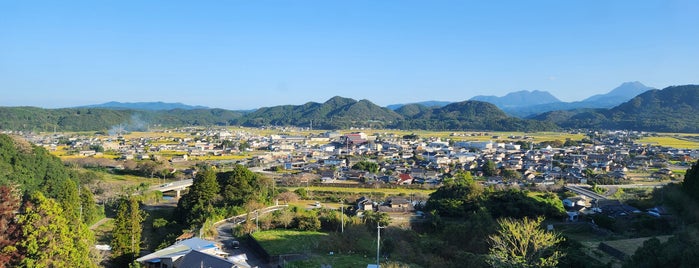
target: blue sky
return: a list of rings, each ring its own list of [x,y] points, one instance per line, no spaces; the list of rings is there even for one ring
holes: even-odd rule
[[[309,101],[322,102],[334,96],[370,100],[379,105],[433,100],[462,101],[477,95],[501,95],[518,90],[545,90],[565,101],[581,100],[592,95],[607,92],[623,82],[638,81],[653,87],[699,83],[699,1],[353,1],[4,1],[0,2],[0,87],[5,94],[0,98],[0,106],[67,107],[108,102],[166,101],[231,109],[246,109],[287,104],[302,104]]]

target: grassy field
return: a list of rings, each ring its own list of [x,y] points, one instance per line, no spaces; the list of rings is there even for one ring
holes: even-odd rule
[[[270,255],[275,255],[295,253],[308,253],[315,252],[319,247],[323,240],[328,236],[326,233],[310,231],[284,230],[271,230],[267,231],[262,231],[251,234]]]
[[[321,267],[321,265],[330,265],[333,267],[365,267],[367,264],[375,262],[375,255],[369,255],[357,253],[337,252],[330,252],[324,249],[322,245],[329,237],[327,233],[308,231],[282,230],[271,230],[253,233],[253,236],[267,251],[271,256],[289,254],[291,259],[295,254],[305,255],[308,259],[288,262],[284,267]],[[375,240],[366,244],[369,249],[373,247]]]
[[[681,149],[699,149],[699,140],[691,139],[692,140],[679,136],[657,136],[655,137],[645,137],[636,141],[638,143],[664,146]]]
[[[326,255],[314,256],[313,258],[306,260],[289,263],[284,267],[302,268],[303,267],[322,267],[322,265],[329,265],[332,267],[365,267],[369,264],[375,263],[375,255],[347,254],[339,254],[333,252],[333,255],[327,254]]]
[[[650,237],[643,238],[639,238],[619,240],[608,241],[604,241],[604,243],[624,253],[629,256],[633,255],[639,247],[641,247],[646,240],[650,239]],[[665,242],[672,236],[657,236],[661,243]]]
[[[111,240],[111,234],[114,227],[114,219],[109,218],[102,224],[93,230],[95,237],[96,244],[109,244]]]

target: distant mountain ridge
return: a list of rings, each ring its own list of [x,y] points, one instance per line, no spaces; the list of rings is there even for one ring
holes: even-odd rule
[[[648,87],[637,81],[632,82],[626,82],[617,87],[609,92],[605,94],[600,94],[594,95],[582,101],[584,103],[605,103],[611,105],[610,107],[620,104],[629,100],[645,92],[655,88]]]
[[[610,109],[583,109],[563,111],[553,111],[538,115],[534,119],[547,122],[552,122],[564,128],[625,129],[644,131],[673,132],[699,132],[699,85],[671,86],[661,90],[654,89],[641,94],[626,102]]]
[[[116,109],[139,110],[159,111],[164,110],[182,109],[185,110],[206,109],[209,109],[209,107],[196,105],[196,106],[187,105],[179,102],[175,103],[157,102],[120,102],[112,101],[106,103],[75,107],[78,108],[93,108]]]
[[[452,103],[443,107],[425,108],[420,109],[420,105],[412,106],[420,110],[410,109],[413,112],[404,114],[405,118],[395,126],[400,129],[419,129],[442,130],[477,130],[510,131],[514,130],[529,131],[551,130],[558,129],[556,125],[545,122],[537,122],[533,120],[527,120],[509,116],[495,105],[487,102],[469,100],[460,102]],[[401,112],[406,112],[406,106],[398,110]]]
[[[395,111],[404,106],[409,105],[419,105],[430,108],[433,107],[443,107],[453,102],[443,101],[436,101],[432,100],[430,101],[426,101],[414,103],[402,104],[394,104],[386,106],[386,108],[390,109]]]
[[[437,106],[429,107],[419,104],[404,105],[395,111],[377,105],[367,100],[357,101],[353,99],[336,96],[323,103],[310,102],[302,105],[289,105],[261,108],[254,112],[244,115],[240,122],[244,126],[289,125],[330,129],[339,129],[355,127],[384,128],[419,129],[463,130],[500,130],[504,131],[521,129],[528,130],[540,130],[557,128],[555,125],[537,121],[520,119],[509,116],[492,104],[478,101],[468,101],[452,103],[442,107]]]
[[[604,94],[598,94],[590,97],[582,101],[570,102],[563,102],[561,101],[555,102],[534,104],[530,105],[521,105],[517,106],[504,104],[500,105],[496,104],[508,114],[522,118],[532,117],[542,113],[559,110],[585,109],[604,108],[611,108],[627,101],[646,91],[655,89],[651,87],[648,87],[637,81],[623,83],[609,92]]]
[[[526,119],[512,117],[491,103],[472,100],[451,103],[442,107],[428,107],[418,104],[405,105],[394,111],[377,105],[368,100],[357,100],[336,96],[323,103],[309,102],[302,105],[286,105],[262,108],[245,112],[220,109],[203,109],[185,110],[181,109],[150,111],[144,110],[92,108],[45,109],[33,107],[0,107],[0,130],[45,131],[106,131],[114,128],[137,130],[160,127],[230,125],[253,126],[286,126],[309,127],[316,129],[384,128],[461,131],[534,131],[568,129],[621,129],[666,132],[699,132],[699,85],[685,85],[647,91],[622,104],[612,108],[586,108],[552,111]]]
[[[539,90],[529,91],[524,90],[510,93],[502,97],[492,96],[485,96],[481,95],[473,97],[470,100],[482,101],[491,103],[502,109],[508,107],[520,107],[562,102],[561,101],[548,92]]]

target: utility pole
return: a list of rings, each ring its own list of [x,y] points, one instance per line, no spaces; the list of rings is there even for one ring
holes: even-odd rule
[[[344,205],[345,204],[341,204],[341,214],[342,212],[341,219],[341,233],[344,233]],[[344,203],[344,199],[343,202]]]
[[[380,229],[384,228],[386,227],[381,227],[379,222],[377,220],[377,247],[376,262],[377,268],[380,268],[380,247]]]

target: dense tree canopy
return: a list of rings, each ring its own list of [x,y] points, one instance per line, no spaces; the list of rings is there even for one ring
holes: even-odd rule
[[[13,189],[15,188],[5,185],[0,185],[0,268],[8,267],[11,264],[21,258],[20,253],[17,249],[16,246],[19,241],[21,230],[21,226],[16,221],[15,215],[20,206],[20,200],[18,192]]]
[[[352,166],[353,170],[354,169],[362,170],[374,173],[378,172],[379,167],[377,163],[376,162],[366,161],[360,161]]]
[[[258,182],[260,176],[257,174],[240,165],[236,165],[232,171],[217,174],[217,180],[220,186],[220,193],[225,204],[234,205],[241,206],[249,200],[258,198],[253,198],[256,194],[256,190],[259,189]]]
[[[661,195],[664,203],[673,209],[677,216],[682,219],[684,228],[664,243],[655,238],[649,239],[641,246],[623,267],[699,267],[699,210],[696,209],[699,204],[699,161],[691,166],[687,171],[683,183],[679,185],[670,184],[661,189]]]
[[[66,169],[58,158],[51,155],[43,148],[32,145],[20,138],[6,135],[0,135],[0,188],[5,189],[10,185],[17,190],[11,195],[2,194],[1,208],[5,211],[12,209],[12,213],[18,212],[12,219],[8,213],[0,213],[0,224],[7,224],[0,231],[0,244],[3,248],[0,254],[0,264],[10,256],[14,263],[10,266],[35,267],[92,267],[89,254],[94,239],[91,232],[86,228],[86,223],[94,220],[99,213],[90,191],[86,189],[80,190],[78,176],[74,171]],[[9,241],[16,241],[13,246],[5,246]],[[23,196],[22,200],[11,198]]]
[[[697,161],[691,168],[687,170],[684,180],[682,184],[682,189],[691,197],[698,201],[699,201],[699,161]]]
[[[483,187],[471,179],[468,179],[468,175],[464,174],[455,176],[453,183],[446,184],[442,187],[438,188],[435,192],[431,194],[426,204],[426,211],[437,211],[440,216],[451,217],[462,217],[471,211],[475,211],[479,205],[481,195],[483,194]]]
[[[231,171],[216,173],[213,169],[205,167],[196,176],[193,183],[188,192],[180,198],[175,216],[188,226],[201,226],[205,221],[213,216],[228,216],[232,212],[239,212],[243,210],[251,211],[270,203],[276,195],[274,187],[274,181],[270,178],[259,175],[240,165],[236,165]]]
[[[193,181],[193,184],[189,187],[189,191],[180,198],[176,212],[181,220],[188,225],[195,226],[199,226],[205,222],[207,218],[213,214],[214,210],[214,205],[219,198],[219,185],[216,180],[216,174],[214,170],[207,168],[197,174]]]
[[[549,232],[541,228],[542,218],[530,219],[526,217],[520,220],[516,220],[509,218],[505,218],[498,220],[499,228],[495,235],[490,236],[491,247],[489,257],[489,263],[494,267],[556,267],[563,253],[556,248],[557,244],[563,241],[563,238],[554,232]]]
[[[644,242],[643,246],[641,246],[623,267],[640,267],[644,268],[657,267],[699,267],[699,229],[694,225],[672,237],[667,242],[662,243],[656,238],[652,238]]]
[[[39,192],[33,192],[25,203],[17,217],[17,221],[22,227],[22,232],[17,247],[23,256],[19,266],[28,267],[95,267],[89,256],[90,248],[94,242],[91,234],[85,225],[79,222],[75,218],[71,219],[65,217],[61,206],[52,199],[47,198]]]

